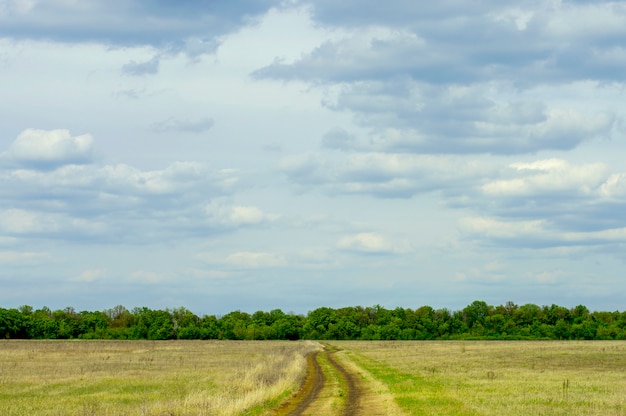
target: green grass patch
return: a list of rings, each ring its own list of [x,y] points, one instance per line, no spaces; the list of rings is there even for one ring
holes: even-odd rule
[[[626,366],[626,341],[411,341],[373,342],[344,341],[333,343],[350,354],[350,358],[387,385],[397,402],[410,414],[417,414],[508,416],[547,415],[588,416],[626,416],[626,384],[623,379]]]
[[[447,391],[445,387],[439,381],[413,374],[403,372],[359,354],[347,353],[348,357],[361,367],[368,371],[377,379],[388,387],[398,405],[411,415],[438,415],[465,416],[478,415],[451,392]]]

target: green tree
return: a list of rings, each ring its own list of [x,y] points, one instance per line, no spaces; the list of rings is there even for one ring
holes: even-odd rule
[[[24,316],[18,309],[6,309],[0,308],[0,338],[28,338],[28,329],[30,318],[29,316]]]
[[[239,311],[235,311],[227,314],[220,318],[218,322],[219,328],[219,339],[243,340],[247,338],[248,332],[248,327],[252,322],[251,316],[247,313]]]
[[[201,335],[200,326],[200,318],[196,315],[184,307],[180,307],[171,311],[172,320],[173,320],[174,331],[178,339],[200,339]]]
[[[485,321],[490,312],[490,308],[484,301],[480,301],[476,300],[471,304],[464,308],[462,312],[465,323],[470,330],[476,327],[476,330],[480,332],[484,329]]]
[[[134,323],[131,328],[131,337],[135,339],[161,340],[174,339],[176,336],[173,317],[171,316],[170,312],[161,310],[152,310],[146,307],[133,309]]]
[[[327,339],[331,338],[329,331],[330,326],[338,322],[337,312],[335,310],[328,307],[320,307],[310,312],[307,317],[307,321],[304,327],[305,337],[312,339]]]

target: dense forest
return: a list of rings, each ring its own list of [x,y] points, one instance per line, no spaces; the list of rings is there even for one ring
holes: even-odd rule
[[[71,307],[54,311],[46,307],[35,310],[30,306],[8,309],[0,308],[0,338],[7,339],[146,339],[151,340],[192,339],[265,340],[276,339],[391,340],[512,339],[599,340],[626,339],[626,312],[590,312],[587,307],[580,305],[570,309],[555,305],[541,307],[534,304],[517,305],[512,302],[493,307],[482,301],[475,301],[462,310],[454,311],[423,306],[415,310],[407,308],[386,309],[378,305],[371,307],[318,308],[305,315],[287,314],[278,309],[269,312],[259,311],[252,314],[237,311],[221,316],[210,315],[198,316],[185,308],[154,310],[145,307],[128,310],[122,306],[102,311],[76,311]]]

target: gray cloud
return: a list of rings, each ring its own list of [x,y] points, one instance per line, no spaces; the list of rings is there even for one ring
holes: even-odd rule
[[[467,7],[451,2],[416,8],[411,2],[393,1],[383,7],[367,7],[351,2],[339,5],[322,2],[312,3],[312,17],[321,24],[340,27],[352,26],[353,30],[341,38],[328,41],[292,62],[279,60],[252,73],[255,79],[295,80],[306,81],[329,92],[325,104],[332,110],[350,113],[361,125],[371,128],[370,140],[378,145],[369,149],[426,153],[481,153],[504,154],[533,153],[544,149],[569,150],[588,140],[600,137],[610,137],[615,121],[621,118],[611,110],[603,111],[569,107],[558,97],[529,94],[545,85],[566,85],[593,80],[599,83],[624,82],[621,69],[626,62],[626,53],[622,45],[626,39],[626,8],[614,3],[519,4],[484,1]],[[581,34],[573,30],[581,26]],[[585,19],[586,14],[597,18]]]
[[[69,2],[57,0],[27,2],[9,1],[0,12],[0,36],[16,39],[42,39],[63,42],[94,42],[122,46],[148,45],[171,50],[188,51],[192,56],[203,50],[210,50],[215,48],[214,38],[238,29],[252,18],[264,13],[278,2],[261,0],[243,2],[239,1],[224,3],[205,0],[193,0],[179,1],[174,3],[165,1],[147,2],[136,0],[120,2],[111,2],[96,0],[86,0],[79,2]]]
[[[346,150],[353,149],[357,142],[357,138],[353,135],[343,129],[334,129],[324,135],[322,142],[322,147],[333,149]]]
[[[134,76],[151,75],[158,73],[160,62],[160,56],[154,56],[153,58],[147,61],[143,62],[138,62],[132,61],[124,65],[121,70],[123,74],[128,75]]]
[[[369,140],[371,150],[410,151],[424,153],[477,153],[510,154],[535,152],[544,149],[569,150],[588,140],[600,137],[609,137],[616,119],[614,114],[607,112],[592,113],[564,108],[548,107],[540,102],[523,100],[499,102],[485,97],[484,92],[489,85],[455,86],[440,87],[410,82],[400,83],[405,86],[399,93],[397,84],[375,82],[361,83],[342,89],[334,102],[327,102],[328,106],[336,110],[352,112],[361,125],[372,128]]]

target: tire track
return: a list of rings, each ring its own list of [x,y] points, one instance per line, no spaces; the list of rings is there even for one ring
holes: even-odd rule
[[[303,398],[297,402],[297,406],[292,411],[287,414],[290,416],[294,416],[301,415],[318,397],[326,382],[326,377],[318,361],[318,354],[317,352],[310,355],[307,359],[308,363],[307,367],[308,369],[303,391]]]
[[[354,416],[358,414],[359,406],[359,399],[362,393],[355,374],[352,373],[347,370],[339,363],[335,360],[333,356],[335,352],[340,351],[337,349],[332,350],[334,351],[328,353],[326,357],[328,361],[340,375],[344,382],[347,390],[344,410],[342,414],[344,416]]]
[[[303,383],[300,389],[290,400],[279,407],[275,413],[275,416],[303,416],[310,408],[314,408],[317,401],[321,400],[320,395],[327,383],[327,376],[319,363],[320,356],[323,356],[333,369],[339,376],[346,390],[344,403],[338,414],[344,416],[355,416],[359,414],[359,400],[362,393],[362,389],[358,381],[358,377],[347,369],[332,356],[340,349],[328,345],[324,345],[324,350],[310,354],[307,358],[307,374]]]

